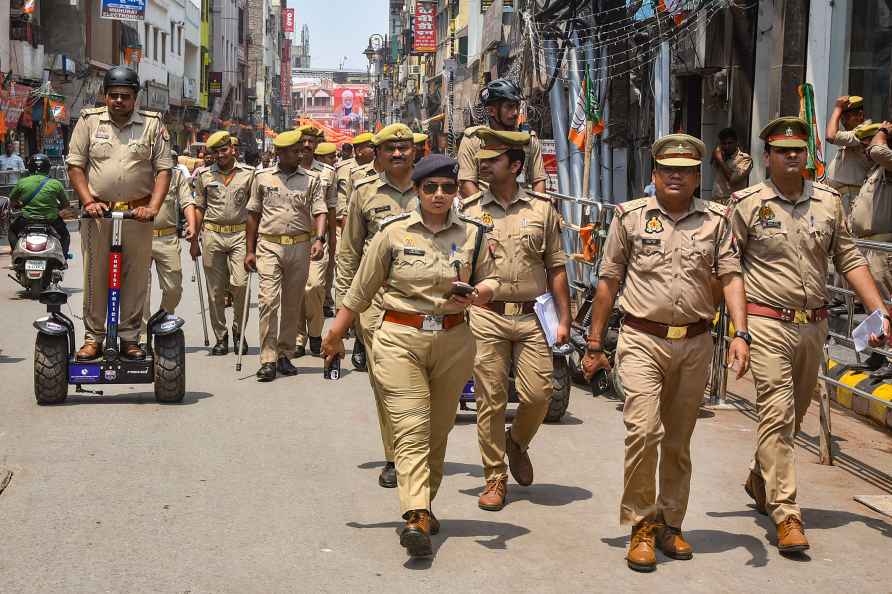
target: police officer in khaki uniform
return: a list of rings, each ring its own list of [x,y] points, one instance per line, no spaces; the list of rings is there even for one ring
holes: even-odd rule
[[[808,124],[799,117],[781,117],[770,122],[759,134],[766,144],[763,162],[770,179],[733,194],[731,220],[746,285],[748,326],[753,337],[751,357],[759,417],[756,452],[745,487],[760,512],[768,514],[777,528],[778,548],[783,553],[801,552],[809,548],[796,498],[796,478],[793,446],[796,433],[812,399],[827,332],[828,258],[870,310],[886,311],[866,263],[852,239],[838,191],[828,186],[802,179],[807,157]],[[883,325],[886,337],[891,333],[887,315]],[[873,336],[871,342],[875,347],[881,342]]]
[[[416,205],[416,194],[411,178],[414,162],[414,151],[412,131],[405,125],[397,123],[382,128],[373,139],[376,149],[376,159],[382,169],[378,176],[366,177],[357,182],[351,194],[341,245],[337,255],[337,270],[335,283],[336,301],[339,306],[347,292],[369,245],[385,219],[414,209]],[[386,463],[379,477],[379,485],[388,488],[396,488],[396,473],[393,461],[393,434],[375,382],[375,365],[371,352],[372,338],[375,331],[381,324],[381,299],[378,298],[359,315],[359,323],[362,342],[369,353],[367,359],[370,382],[375,393]]]
[[[245,249],[246,208],[256,168],[236,162],[236,149],[228,132],[218,130],[207,139],[207,147],[215,154],[215,164],[197,172],[194,184],[198,227],[201,232],[200,250],[198,240],[193,240],[190,253],[193,258],[203,253],[203,264],[208,290],[209,310],[211,325],[217,341],[211,352],[212,355],[226,355],[228,351],[228,335],[226,325],[225,296],[228,291],[233,295],[233,350],[241,342],[243,354],[248,351],[246,341],[238,335],[242,324],[243,306],[246,292],[247,274],[244,267]]]
[[[274,141],[279,165],[259,172],[254,181],[248,205],[246,270],[257,270],[259,277],[259,314],[260,318],[261,366],[257,373],[258,380],[263,382],[275,380],[277,370],[284,375],[295,375],[299,371],[289,361],[293,357],[304,292],[311,260],[318,261],[323,257],[325,239],[327,206],[324,200],[325,187],[316,174],[300,166],[303,150],[300,144],[301,131],[293,130],[278,135]]]
[[[844,209],[847,214],[851,211],[851,204],[865,180],[869,166],[861,141],[855,136],[855,129],[865,121],[863,98],[858,96],[842,96],[837,99],[826,128],[826,141],[839,147],[827,170],[828,183],[840,193]],[[840,121],[846,130],[839,130]]]
[[[426,143],[429,137],[427,134],[421,133],[413,133],[413,141],[415,145],[415,163],[417,164],[426,154]]]
[[[494,257],[501,284],[491,303],[471,309],[471,325],[477,348],[474,373],[478,439],[483,462],[486,484],[477,504],[484,510],[497,511],[504,507],[507,489],[506,447],[511,473],[520,485],[533,483],[533,469],[527,449],[546,415],[552,391],[553,358],[533,307],[538,296],[550,291],[554,297],[559,318],[557,344],[567,343],[570,330],[569,291],[565,269],[566,257],[561,245],[559,217],[547,196],[526,191],[518,186],[516,179],[524,165],[525,154],[523,148],[530,143],[530,135],[524,132],[507,132],[481,128],[475,133],[484,143],[477,155],[481,178],[489,184],[488,190],[466,199],[463,204],[463,213],[493,227],[489,237],[489,250]],[[505,428],[509,373],[513,366],[516,370],[516,385],[520,403],[510,429]]]
[[[586,355],[583,361],[586,378],[609,366],[602,347],[602,337],[619,288],[624,285],[618,304],[624,315],[616,353],[616,367],[626,394],[623,415],[626,428],[624,485],[620,515],[621,523],[633,525],[627,559],[630,569],[646,572],[656,569],[654,545],[672,559],[692,559],[692,549],[682,536],[681,527],[688,505],[691,475],[690,442],[704,393],[713,353],[710,325],[715,313],[713,285],[719,282],[737,333],[729,347],[729,357],[740,378],[748,367],[748,341],[744,287],[724,205],[693,198],[700,181],[699,169],[706,150],[701,140],[684,134],[669,134],[653,144],[655,197],[644,198],[618,205],[605,244]]]
[[[489,128],[501,131],[517,131],[520,112],[520,104],[523,98],[520,88],[514,83],[506,79],[497,79],[487,84],[480,94],[480,101],[485,106],[489,122]],[[458,160],[460,165],[459,176],[462,197],[469,197],[483,189],[480,184],[477,155],[481,146],[481,140],[475,133],[478,127],[472,127],[465,130],[458,152]],[[524,148],[526,164],[522,176],[518,181],[523,185],[529,185],[533,191],[543,193],[546,188],[545,183],[547,179],[539,139],[531,133],[531,142]]]
[[[158,214],[153,223],[152,259],[157,274],[162,295],[160,308],[169,313],[174,313],[182,297],[182,270],[179,226],[180,216],[186,217],[185,238],[190,241],[195,235],[195,211],[190,180],[179,167],[174,167],[168,192]],[[150,270],[142,326],[146,325],[152,313],[151,304],[151,268]]]
[[[375,159],[375,151],[372,143],[373,135],[367,132],[358,135],[352,139],[353,151],[353,157],[341,162],[336,169],[338,200],[337,215],[341,227],[346,216],[350,193],[352,192],[351,171],[357,167],[366,165]]]
[[[344,353],[343,339],[356,314],[380,302],[384,311],[382,324],[375,332],[371,350],[372,370],[394,433],[401,513],[406,522],[399,539],[412,558],[432,555],[430,536],[439,532],[439,523],[433,514],[431,504],[441,484],[448,434],[453,426],[461,390],[473,370],[474,339],[466,321],[465,309],[472,303],[481,305],[489,301],[498,284],[485,238],[486,226],[458,214],[451,206],[458,190],[456,161],[440,154],[423,159],[411,177],[420,202],[418,208],[384,220],[366,252],[323,346],[327,361]],[[393,129],[384,138],[412,139]],[[363,202],[365,196],[361,185],[352,207]],[[386,166],[391,160],[387,139],[383,140]],[[458,280],[466,291],[459,292]],[[404,155],[411,157],[411,147]]]
[[[324,317],[329,318],[334,316],[333,282],[334,276],[336,245],[340,238],[340,225],[336,208],[334,215],[329,214],[329,228],[334,227],[333,239],[331,240],[335,246],[335,249],[330,249],[327,243],[326,250],[332,254],[325,257],[327,264],[325,272],[324,297],[322,309]],[[338,151],[336,143],[324,142],[318,145],[314,153],[318,161],[335,169],[335,181],[333,185],[335,194],[335,201],[337,204],[337,180],[336,167],[338,159]]]
[[[81,236],[84,265],[84,317],[86,340],[75,356],[80,360],[94,359],[100,354],[105,336],[108,266],[112,221],[99,218],[108,210],[133,210],[134,219],[123,222],[123,280],[119,327],[122,355],[128,358],[141,359],[146,355],[138,344],[142,313],[148,289],[147,281],[151,258],[152,230],[151,220],[156,216],[167,193],[174,164],[170,155],[169,136],[158,113],[134,109],[140,86],[138,74],[125,66],[110,68],[103,79],[107,106],[83,110],[71,136],[67,161],[70,181],[87,216],[95,219],[83,222]]]

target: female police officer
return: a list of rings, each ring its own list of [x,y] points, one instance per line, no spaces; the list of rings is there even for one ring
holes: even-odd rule
[[[382,286],[384,315],[382,326],[375,331],[372,352],[380,373],[377,377],[384,405],[394,430],[395,459],[402,516],[407,521],[399,540],[413,558],[432,555],[430,535],[439,532],[439,523],[430,511],[443,475],[443,466],[448,434],[453,426],[461,389],[472,373],[475,351],[473,338],[464,313],[469,304],[487,304],[498,285],[491,257],[484,244],[485,225],[457,214],[451,207],[458,190],[456,161],[442,155],[432,155],[419,162],[411,177],[419,198],[419,209],[392,217],[383,226],[370,245],[322,348],[327,362],[344,353],[342,339],[357,314],[367,309]]]

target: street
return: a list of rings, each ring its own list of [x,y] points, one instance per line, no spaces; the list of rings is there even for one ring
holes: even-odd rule
[[[813,404],[798,443],[799,497],[812,547],[809,556],[791,560],[781,557],[773,545],[774,527],[754,510],[742,488],[752,450],[754,419],[751,381],[730,382],[737,410],[702,410],[693,444],[694,480],[684,532],[696,551],[693,561],[672,561],[658,553],[658,571],[648,575],[630,572],[624,560],[629,531],[618,523],[623,477],[623,426],[619,402],[574,388],[567,417],[559,424],[543,426],[530,448],[537,481],[527,488],[509,482],[508,506],[498,514],[479,510],[476,499],[484,486],[473,413],[461,413],[450,439],[444,483],[433,508],[442,525],[432,561],[409,562],[395,532],[401,525],[396,492],[376,485],[382,455],[375,409],[366,374],[353,372],[347,357],[341,381],[323,380],[321,359],[309,356],[295,361],[302,374],[261,385],[253,377],[258,365],[256,283],[247,334],[251,349],[238,375],[233,354],[211,358],[203,345],[196,285],[190,281],[192,265],[184,248],[184,300],[177,313],[186,319],[187,395],[183,405],[156,405],[151,386],[111,387],[102,397],[73,394],[62,407],[37,407],[32,389],[33,321],[44,307],[19,296],[17,285],[4,274],[0,281],[2,411],[0,415],[0,479],[9,470],[13,478],[0,497],[0,592],[507,592],[654,592],[686,590],[693,592],[890,592],[887,557],[892,545],[892,520],[853,501],[855,495],[892,493],[892,437],[836,407],[832,421],[839,456],[835,467],[817,465],[817,406]],[[65,276],[72,312],[82,314],[80,238],[74,232],[71,245],[76,256]],[[4,270],[10,261],[4,245],[0,263]],[[79,344],[84,326],[77,320]]]

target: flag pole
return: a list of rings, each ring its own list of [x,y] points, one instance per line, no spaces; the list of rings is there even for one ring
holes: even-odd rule
[[[584,167],[582,185],[582,198],[589,198],[589,181],[591,165],[592,139],[592,123],[587,117],[585,131]]]

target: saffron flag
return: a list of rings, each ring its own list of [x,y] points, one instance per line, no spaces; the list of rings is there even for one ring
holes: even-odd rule
[[[798,87],[800,98],[800,117],[807,122],[809,131],[808,138],[808,157],[806,167],[809,178],[821,182],[825,176],[825,169],[819,130],[817,126],[814,103],[814,92],[811,84],[806,83]]]
[[[581,89],[571,123],[568,138],[581,151],[585,149],[586,135],[586,128],[590,122],[592,135],[600,135],[604,129],[604,125],[593,85],[587,73],[581,82]]]

